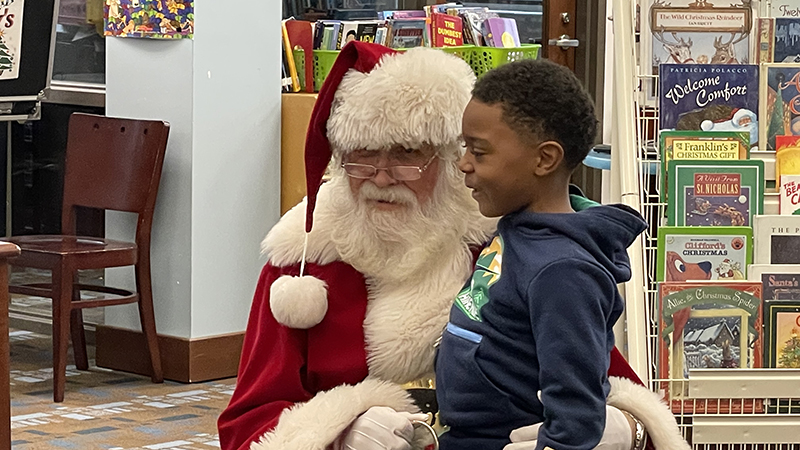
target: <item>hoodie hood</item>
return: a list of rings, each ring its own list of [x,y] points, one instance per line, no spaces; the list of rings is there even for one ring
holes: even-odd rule
[[[627,249],[637,237],[648,225],[638,212],[626,205],[616,204],[591,207],[575,213],[557,214],[522,211],[503,217],[498,224],[498,229],[501,233],[507,229],[513,229],[531,239],[545,239],[549,237],[565,236],[574,241],[589,253],[594,259],[611,273],[618,284],[630,280],[631,272]]]

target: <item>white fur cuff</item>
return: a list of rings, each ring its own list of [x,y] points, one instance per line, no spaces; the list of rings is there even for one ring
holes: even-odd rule
[[[270,307],[273,315],[278,322],[290,328],[303,329],[308,329],[320,323],[326,314],[328,305],[327,298],[327,286],[325,282],[312,276],[295,277],[287,275],[282,275],[270,286]]]
[[[690,446],[682,436],[674,417],[666,404],[659,395],[642,386],[635,383],[628,379],[616,377],[609,377],[611,388],[607,401],[608,404],[630,413],[642,422],[645,426],[649,438],[657,450],[691,450]]]
[[[275,429],[267,433],[257,442],[251,443],[250,450],[324,450],[361,414],[373,406],[388,406],[398,411],[419,412],[405,390],[396,384],[375,379],[368,379],[356,385],[342,385],[319,393],[305,404],[298,404],[283,412]]]

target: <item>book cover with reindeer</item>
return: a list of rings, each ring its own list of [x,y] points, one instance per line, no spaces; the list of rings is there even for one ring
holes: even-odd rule
[[[659,70],[659,99],[660,113],[659,124],[661,130],[737,131],[749,133],[751,148],[758,144],[759,130],[757,113],[759,109],[759,65],[697,64],[663,64]]]
[[[693,281],[725,281],[746,280],[746,269],[752,261],[752,227],[745,226],[676,227],[665,226],[658,229],[656,281],[678,282]]]
[[[762,213],[764,196],[764,160],[709,161],[693,160],[671,160],[668,168],[670,193],[668,197],[667,217],[669,226],[752,226],[754,216]]]
[[[758,368],[762,366],[763,337],[762,332],[763,315],[762,284],[757,281],[725,281],[721,282],[659,282],[659,369],[660,387],[669,399],[674,411],[693,412],[753,412],[764,407],[754,403],[737,405],[739,411],[723,410],[733,408],[730,401],[717,404],[698,404],[689,398],[688,385],[689,371],[693,369],[715,368],[720,369]]]
[[[703,0],[649,0],[649,7],[642,16],[643,25],[641,66],[651,68],[652,75],[657,75],[659,66],[664,64],[750,64],[750,42],[753,29],[753,10],[750,0],[729,0],[724,2]],[[652,91],[655,97],[655,87],[644,86],[645,91]]]

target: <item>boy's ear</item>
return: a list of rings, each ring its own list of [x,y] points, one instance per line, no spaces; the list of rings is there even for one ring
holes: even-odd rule
[[[563,161],[564,157],[564,149],[557,141],[546,141],[539,144],[537,148],[538,157],[538,163],[534,170],[535,175],[540,177],[549,175],[557,170]]]

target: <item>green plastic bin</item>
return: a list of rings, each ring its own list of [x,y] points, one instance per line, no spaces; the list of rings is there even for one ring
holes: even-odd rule
[[[466,60],[474,70],[475,74],[479,77],[494,68],[510,62],[528,59],[537,59],[541,48],[540,44],[524,44],[520,47],[505,48],[487,47],[472,47],[471,52],[470,59]]]

